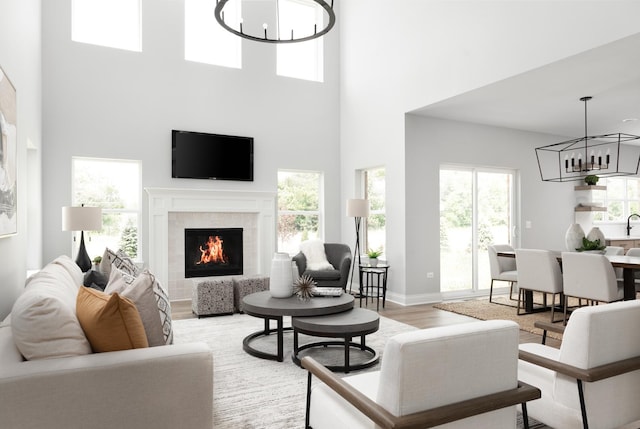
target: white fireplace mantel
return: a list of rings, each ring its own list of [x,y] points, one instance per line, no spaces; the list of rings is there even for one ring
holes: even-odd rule
[[[224,191],[217,191],[202,189],[157,188],[144,188],[148,195],[149,217],[149,268],[158,278],[161,284],[168,285],[169,242],[168,237],[168,216],[170,212],[207,212],[230,213],[255,213],[259,219],[257,223],[258,229],[258,262],[257,266],[258,272],[268,275],[271,259],[277,247],[276,234],[276,194],[268,192]]]

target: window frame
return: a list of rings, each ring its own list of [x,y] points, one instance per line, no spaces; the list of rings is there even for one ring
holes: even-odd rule
[[[71,165],[71,177],[72,181],[71,188],[71,204],[75,206],[86,203],[81,201],[76,201],[76,161],[108,163],[131,164],[135,164],[138,166],[137,179],[138,189],[136,202],[137,208],[128,207],[118,208],[102,208],[102,216],[110,214],[121,214],[126,215],[135,214],[137,219],[136,225],[137,233],[137,255],[133,259],[137,262],[143,261],[142,246],[142,179],[142,160],[90,157],[72,156]],[[75,241],[75,237],[71,238]]]
[[[287,215],[318,216],[318,239],[324,240],[324,233],[325,229],[324,224],[325,215],[324,190],[324,172],[315,170],[280,169],[277,169],[277,187],[279,192],[280,178],[279,179],[280,173],[307,174],[316,174],[318,182],[318,210],[280,210],[280,205],[278,201],[277,206],[277,236],[278,252],[290,253],[280,249],[280,232],[279,227],[281,215]]]
[[[137,34],[137,40],[128,40],[125,42],[115,39],[114,34],[123,34],[123,31],[115,32],[111,30],[102,32],[97,32],[100,26],[91,21],[84,26],[92,28],[92,33],[84,33],[83,25],[77,20],[84,19],[91,19],[87,16],[81,16],[80,3],[85,2],[89,2],[89,0],[71,0],[71,40],[75,42],[135,52],[142,52],[142,0],[135,0],[137,3],[137,16],[130,16],[129,19],[137,21],[137,25],[135,29],[130,29]],[[112,19],[115,15],[122,16],[124,9],[114,9],[122,4],[111,0],[103,0],[100,5],[100,10],[107,7],[111,7]],[[89,6],[83,4],[84,8],[93,6],[97,8],[95,0],[90,0],[94,2]],[[102,13],[100,17],[101,22],[104,22],[106,13]],[[124,24],[119,21],[120,27]]]
[[[361,183],[363,198],[369,199],[368,184],[368,178],[374,170],[384,170],[384,192],[383,196],[384,206],[383,210],[370,208],[369,217],[373,215],[383,215],[385,220],[384,235],[384,242],[381,256],[384,257],[386,253],[386,242],[387,244],[386,235],[387,230],[386,227],[386,176],[387,172],[385,166],[377,166],[360,170],[361,179]],[[365,218],[362,227],[362,244],[363,242],[362,252],[366,254],[370,247],[369,230],[369,218]]]
[[[276,75],[284,77],[292,78],[321,83],[324,82],[324,37],[319,37],[314,39],[303,42],[286,44],[278,44],[276,51]],[[303,48],[309,52],[309,56],[313,58],[315,62],[312,73],[299,73],[299,69],[294,69],[290,64],[300,64],[300,50]],[[313,7],[315,12],[315,23],[324,21],[324,12],[322,8],[316,5],[309,5],[309,7]],[[297,3],[305,6],[307,5],[295,0],[280,0],[283,2]],[[285,58],[290,61],[284,63]],[[322,27],[318,24],[318,28]]]
[[[614,177],[602,178],[605,182],[602,184],[608,188],[603,191],[595,191],[594,196],[594,201],[602,201],[604,207],[609,208],[611,202],[618,202],[622,203],[622,219],[610,220],[608,218],[607,212],[594,212],[593,224],[608,225],[626,223],[626,219],[633,213],[631,207],[633,202],[638,208],[640,213],[640,193],[634,198],[629,198],[629,181],[635,181],[639,190],[640,188],[640,177],[634,176],[616,176]],[[610,180],[623,181],[624,197],[622,198],[609,198],[609,193],[610,189],[609,182]],[[629,221],[637,224],[638,220],[634,221],[635,218]],[[602,192],[605,194],[599,196],[596,192]],[[607,216],[606,220],[601,218]]]

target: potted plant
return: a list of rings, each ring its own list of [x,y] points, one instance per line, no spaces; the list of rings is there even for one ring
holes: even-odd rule
[[[369,259],[369,264],[374,267],[377,266],[378,262],[378,258],[382,253],[382,248],[380,248],[376,250],[370,249],[367,251],[367,255]]]
[[[595,186],[599,180],[599,177],[596,175],[589,175],[584,178],[587,185],[591,186]]]
[[[102,256],[97,256],[93,258],[93,269],[98,270],[99,268],[99,266],[102,260]]]
[[[576,249],[576,251],[581,252],[600,253],[604,253],[605,247],[607,246],[602,245],[600,239],[591,240],[586,237],[582,238],[582,246]]]

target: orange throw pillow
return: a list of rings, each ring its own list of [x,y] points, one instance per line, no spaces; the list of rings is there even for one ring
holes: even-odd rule
[[[77,317],[94,352],[105,352],[149,347],[142,320],[136,307],[131,300],[120,296],[116,293],[110,295],[94,289],[81,286],[77,295],[76,310]]]

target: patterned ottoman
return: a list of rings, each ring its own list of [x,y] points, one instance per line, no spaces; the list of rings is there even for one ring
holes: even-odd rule
[[[193,280],[192,287],[192,310],[198,317],[225,314],[232,314],[234,311],[234,289],[233,280],[229,278],[227,279],[211,279],[203,280],[201,279]]]
[[[242,300],[245,296],[257,292],[269,290],[269,277],[253,276],[255,277],[239,277],[233,279],[233,286],[234,306],[236,311],[243,312],[242,305],[243,307]]]

